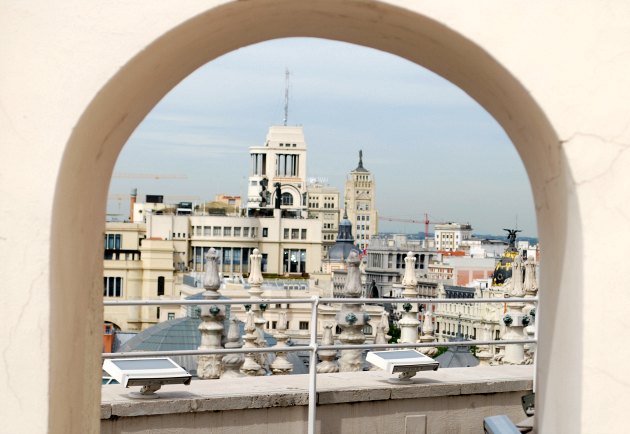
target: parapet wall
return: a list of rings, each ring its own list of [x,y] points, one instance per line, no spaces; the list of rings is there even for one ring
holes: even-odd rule
[[[387,382],[389,375],[382,371],[328,374],[319,374],[317,378],[317,433],[376,433],[433,434],[454,432],[461,433],[478,433],[482,431],[484,417],[501,414],[508,415],[515,423],[525,418],[519,399],[532,390],[533,369],[530,365],[446,369],[425,373],[420,373],[411,385],[394,385]],[[195,381],[189,386],[166,386],[158,392],[162,398],[148,401],[132,400],[126,396],[130,390],[118,385],[102,386],[101,434],[134,433],[166,434],[176,432],[180,434],[206,433],[229,434],[236,432],[286,434],[306,433],[308,418],[308,375],[294,375],[221,380]]]

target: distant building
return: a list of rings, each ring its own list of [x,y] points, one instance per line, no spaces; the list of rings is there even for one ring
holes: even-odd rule
[[[472,236],[472,228],[470,224],[448,223],[444,224],[436,224],[434,230],[435,244],[436,250],[451,251],[459,250],[465,240],[469,240]]]
[[[417,278],[426,277],[430,264],[440,255],[436,252],[428,250],[423,247],[422,240],[411,240],[405,235],[384,236],[372,237],[367,253],[366,280],[371,289],[370,295],[375,296],[375,288],[379,297],[397,296],[396,286],[400,286],[404,271],[405,263],[404,259],[408,252],[412,252],[416,259],[415,265]],[[420,292],[421,296],[436,296],[431,289],[436,285],[423,287]]]
[[[360,150],[358,166],[348,174],[345,186],[345,194],[344,199],[346,203],[346,212],[355,229],[356,239],[356,244],[362,251],[368,247],[370,239],[378,233],[378,215],[375,198],[376,192],[376,186],[372,173],[363,167],[362,152]]]
[[[301,216],[306,213],[306,188],[307,148],[302,127],[296,126],[270,126],[264,146],[255,146],[250,148],[251,169],[248,181],[248,192],[247,207],[248,215],[271,215],[272,211],[276,206],[276,199],[286,215]]]
[[[149,213],[145,216],[146,223],[118,223],[110,222],[106,224],[104,259],[104,297],[115,299],[178,299],[185,289],[182,285],[186,273],[200,273],[204,270],[206,252],[213,247],[218,251],[221,259],[221,271],[225,276],[249,274],[249,257],[254,248],[258,248],[263,256],[263,272],[268,275],[297,276],[301,277],[321,269],[321,222],[315,219],[281,218],[279,209],[271,217],[244,217],[162,214],[156,215]],[[105,307],[105,320],[124,330],[142,330],[173,315],[178,309],[160,308],[153,306],[137,307]]]
[[[322,257],[326,257],[329,248],[335,244],[340,218],[340,193],[338,189],[315,181],[313,182],[309,181],[307,185],[307,200],[308,218],[319,219],[322,223]]]

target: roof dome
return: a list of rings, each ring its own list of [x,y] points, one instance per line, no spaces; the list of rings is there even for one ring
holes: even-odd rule
[[[343,219],[340,223],[336,243],[328,250],[328,260],[333,261],[344,261],[349,257],[350,252],[355,251],[360,254],[360,250],[354,244],[354,239],[352,233],[352,224],[348,218],[347,211],[344,211]]]
[[[199,316],[198,306],[187,306],[187,316],[166,321],[157,324],[137,334],[122,345],[119,352],[197,350],[201,343],[201,335],[198,328],[202,321]],[[197,364],[197,356],[191,355],[169,357],[192,374],[196,376]],[[287,356],[293,364],[293,374],[300,374],[308,372],[299,358],[295,353],[288,353],[292,357]],[[263,333],[268,347],[276,345],[277,341],[271,334]],[[224,321],[224,329],[226,335],[229,328],[229,311],[226,310],[226,317]],[[203,292],[187,297],[187,299],[203,299]],[[244,335],[244,322],[239,322],[240,336]],[[228,299],[221,295],[220,299]]]

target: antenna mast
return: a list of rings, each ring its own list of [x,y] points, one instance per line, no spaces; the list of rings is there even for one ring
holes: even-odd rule
[[[289,94],[289,79],[290,73],[287,67],[285,70],[285,91],[284,112],[284,121],[283,119],[284,126],[287,126],[288,116]]]

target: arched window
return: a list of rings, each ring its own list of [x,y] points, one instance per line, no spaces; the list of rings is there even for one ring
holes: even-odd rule
[[[157,295],[159,296],[164,295],[165,279],[163,276],[159,276],[157,282]]]
[[[293,205],[293,197],[291,193],[286,192],[281,194],[281,204],[284,205],[289,205],[289,206]]]

